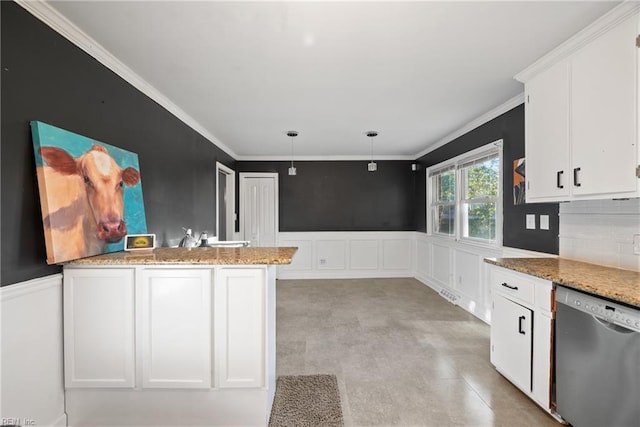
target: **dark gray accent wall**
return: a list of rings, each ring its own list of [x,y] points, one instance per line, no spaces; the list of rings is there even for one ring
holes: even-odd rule
[[[157,234],[159,242],[176,239],[182,235],[181,225],[198,230],[215,230],[215,165],[217,160],[234,169],[236,161],[163,108],[13,2],[1,1],[1,84],[2,88],[1,111],[1,286],[60,272],[60,266],[47,266],[32,143],[29,121],[38,120],[137,153],[139,158],[148,231]]]
[[[236,172],[279,172],[279,221],[280,231],[298,232],[303,231],[411,231],[415,230],[413,217],[414,177],[410,161],[377,161],[378,168],[377,172],[368,172],[366,159],[361,161],[305,161],[295,162],[297,176],[288,176],[289,162],[260,162],[238,161]]]
[[[553,254],[558,254],[559,207],[557,203],[514,205],[512,192],[513,182],[513,161],[523,157],[525,153],[525,133],[524,104],[509,111],[450,142],[418,159],[421,168],[416,184],[415,224],[418,231],[426,232],[426,168],[497,140],[503,139],[503,183],[504,187],[503,200],[503,245],[511,247]],[[540,214],[549,215],[550,225],[550,230],[527,230],[525,226],[526,214],[535,214],[538,220]]]

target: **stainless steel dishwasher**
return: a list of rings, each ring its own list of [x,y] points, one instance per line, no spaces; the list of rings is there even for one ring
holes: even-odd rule
[[[556,332],[555,351],[556,399],[557,413],[575,427],[640,427],[640,309],[621,304],[563,287],[558,286],[556,290]]]

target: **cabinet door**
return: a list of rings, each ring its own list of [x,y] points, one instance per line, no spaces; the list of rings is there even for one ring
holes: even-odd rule
[[[570,191],[569,126],[569,61],[562,61],[537,76],[526,84],[526,100],[525,107],[526,121],[525,170],[527,186],[525,192],[527,202],[535,202],[567,199]]]
[[[572,61],[571,81],[572,183],[572,195],[611,194],[636,191],[638,182],[635,172],[637,164],[637,147],[636,124],[638,112],[636,79],[637,75],[636,60],[637,48],[635,44],[637,28],[637,16],[626,20],[576,53]],[[573,180],[574,169],[577,182]]]
[[[266,270],[262,268],[222,268],[217,271],[215,287],[215,312],[217,376],[218,386],[222,388],[247,387],[265,387],[266,363],[265,343],[266,337],[266,288]]]
[[[142,386],[146,388],[207,388],[211,386],[211,281],[212,270],[208,269],[145,269],[140,272],[140,282],[139,293],[141,312],[139,320],[141,351]]]
[[[493,306],[491,325],[491,361],[494,366],[518,387],[527,392],[531,392],[532,346],[532,311],[498,294],[494,294],[492,308]]]
[[[65,268],[63,293],[64,303],[64,346],[65,388],[98,387],[134,387],[134,369],[135,365],[134,340],[134,273],[132,269],[75,269]]]

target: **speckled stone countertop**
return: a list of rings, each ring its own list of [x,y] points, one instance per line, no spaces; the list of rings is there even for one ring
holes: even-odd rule
[[[640,308],[640,272],[620,269],[560,258],[486,258],[485,261],[491,264],[546,279],[565,286],[636,306]]]
[[[298,247],[211,247],[203,248],[198,247],[194,248],[157,248],[148,253],[132,252],[116,252],[75,260],[65,265],[121,265],[125,264],[136,265],[177,264],[183,265],[196,264],[237,265],[290,264]]]

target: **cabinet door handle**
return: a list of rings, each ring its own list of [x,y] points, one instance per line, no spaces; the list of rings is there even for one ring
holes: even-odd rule
[[[578,182],[578,172],[582,169],[579,167],[573,169],[573,174],[574,186],[579,187],[581,186],[581,183]]]
[[[561,175],[563,175],[564,171],[558,171],[557,174],[557,188],[559,188],[561,189],[565,187],[561,184]]]
[[[518,287],[516,286],[512,286],[510,285],[505,282],[500,285],[502,286],[508,288],[512,290],[518,290]]]
[[[518,326],[518,332],[521,334],[526,335],[525,330],[524,332],[522,323],[526,318],[525,316],[521,316],[519,317]]]

